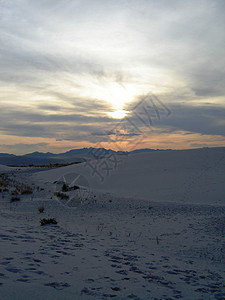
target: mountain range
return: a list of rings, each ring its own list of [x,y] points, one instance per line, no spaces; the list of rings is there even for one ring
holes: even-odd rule
[[[166,150],[152,149],[144,148],[146,149],[137,149],[129,152],[121,151],[115,151],[110,149],[100,148],[94,148],[89,148],[74,149],[61,153],[57,154],[49,152],[44,153],[36,151],[34,152],[22,155],[17,155],[6,153],[0,153],[0,164],[5,165],[13,166],[14,165],[25,165],[23,166],[32,165],[40,165],[60,163],[82,162],[93,157],[100,158],[104,156],[112,153],[121,154],[132,154],[145,152],[164,151],[169,151],[170,149]]]

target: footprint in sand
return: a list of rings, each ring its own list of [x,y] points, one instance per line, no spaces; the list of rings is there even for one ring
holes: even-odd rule
[[[10,267],[9,269],[9,267],[7,268],[5,269],[9,272],[16,273],[21,273],[22,271],[22,270],[15,268],[11,267],[13,268]]]
[[[64,282],[52,282],[50,283],[46,283],[45,286],[49,286],[54,288],[58,290],[63,290],[65,288],[71,287],[70,286],[68,283]]]

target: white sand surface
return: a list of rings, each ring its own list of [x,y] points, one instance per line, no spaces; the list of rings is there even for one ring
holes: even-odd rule
[[[14,169],[5,165],[0,165],[0,172],[4,172],[13,170]]]
[[[138,154],[125,158],[101,183],[97,177],[90,174],[90,168],[82,164],[35,173],[33,169],[9,175],[8,192],[0,192],[0,233],[1,237],[0,254],[0,291],[1,299],[163,299],[225,299],[225,246],[224,242],[225,230],[225,196],[224,177],[225,171],[224,148],[207,149]],[[81,199],[76,190],[67,193],[73,201],[59,200],[54,194],[57,179],[61,179],[63,173],[68,180],[68,174],[82,174],[89,184],[87,199]],[[10,202],[11,192],[17,183],[32,186],[33,194],[19,195],[20,201]],[[41,218],[55,218],[59,224],[40,226]],[[40,206],[44,207],[44,213],[37,211]],[[76,196],[83,202],[76,201]]]

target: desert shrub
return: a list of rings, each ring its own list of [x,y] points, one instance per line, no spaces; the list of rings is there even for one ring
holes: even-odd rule
[[[48,224],[57,224],[57,220],[56,222],[55,218],[51,218],[47,219],[43,218],[45,219],[41,219],[40,222],[41,227],[42,226]]]
[[[66,192],[70,190],[69,189],[68,185],[64,183],[62,187],[62,192]]]
[[[17,185],[15,186],[17,193],[23,195],[28,194],[32,194],[33,192],[32,188],[29,186],[22,184],[21,185]]]
[[[18,195],[18,191],[16,190],[15,190],[11,192],[11,195]]]
[[[38,211],[41,213],[45,212],[44,211],[44,207],[42,206],[38,208]]]
[[[69,199],[69,196],[66,194],[59,192],[55,192],[54,195],[62,200],[63,199]]]
[[[62,187],[62,192],[66,192],[79,189],[79,186],[73,185],[75,186],[70,187],[66,184],[64,183]]]
[[[80,187],[75,185],[69,189],[71,190],[75,190],[80,189]]]
[[[18,197],[11,197],[11,202],[15,202],[20,201],[20,198]]]
[[[32,194],[33,193],[32,188],[28,187],[24,187],[26,188],[22,188],[21,191],[21,195],[30,194]]]
[[[9,182],[7,181],[0,181],[0,186],[3,187],[7,187],[9,184]]]
[[[8,178],[7,174],[3,173],[1,174],[0,175],[0,186],[3,187],[8,187],[10,181],[9,180],[9,176]]]

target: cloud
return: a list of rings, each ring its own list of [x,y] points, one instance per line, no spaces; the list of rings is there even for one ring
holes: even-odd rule
[[[105,114],[110,111],[112,111],[112,105],[109,104],[104,101],[99,99],[93,98],[78,97],[69,95],[54,91],[52,91],[48,92],[48,94],[55,99],[59,99],[62,104],[62,105],[57,107],[57,111],[61,109],[61,111],[66,110],[72,112],[72,111],[82,113],[93,113],[96,115]],[[40,110],[41,109],[48,109],[46,105],[39,105]],[[64,106],[64,103],[69,104],[68,108]],[[53,109],[54,111],[54,106]]]
[[[90,140],[90,142],[97,139],[93,137],[92,133],[102,130],[104,128],[109,131],[117,120],[111,118],[106,114],[105,110],[111,107],[100,100],[95,99],[95,101],[87,99],[71,99],[62,95],[57,95],[66,102],[62,102],[62,106],[38,105],[36,109],[4,104],[1,108],[0,129],[3,134],[25,137],[32,137],[55,138],[59,140]],[[70,104],[69,108],[65,106],[65,103]]]
[[[10,153],[15,151],[15,147],[17,149],[17,153],[27,153],[33,151],[44,151],[48,145],[48,143],[26,143],[28,144],[22,143],[16,143],[12,145],[10,144],[2,144],[1,147],[2,150],[0,151],[5,151],[10,152]]]
[[[130,73],[130,81],[139,81],[139,85],[148,76],[148,81],[159,88],[165,85],[163,81],[174,78],[167,88],[176,89],[179,80],[198,96],[217,96],[224,95],[225,61],[223,50],[225,48],[224,17],[225,8],[223,1],[201,1],[197,3],[193,0],[188,2],[172,1],[168,4],[164,1],[120,1],[115,3],[111,1],[94,1],[42,1],[38,2],[22,0],[18,3],[13,3],[5,0],[1,3],[3,19],[1,29],[1,66],[0,79],[5,82],[25,85],[29,83],[46,89],[46,82],[51,83],[53,89],[58,83],[54,79],[58,78],[65,82],[65,76],[73,78],[75,74],[80,75],[89,74],[92,78],[107,77],[121,84]],[[157,70],[156,79],[154,74]]]
[[[163,119],[162,123],[165,125],[175,129],[175,130],[179,129],[203,134],[214,135],[218,135],[225,136],[225,128],[224,123],[225,107],[214,106],[212,105],[204,106],[198,105],[200,106],[194,106],[188,105],[173,105],[171,106],[173,113],[171,118]]]
[[[122,135],[135,135],[138,129],[145,130],[146,126],[134,112],[134,102],[126,107],[126,103],[151,90],[161,98],[166,107],[160,104],[160,119],[156,112],[151,112],[148,118],[139,110],[150,125],[149,129],[164,132],[178,131],[212,135],[224,135],[224,105],[218,104],[224,102],[225,88],[225,58],[224,54],[225,44],[225,5],[223,0],[211,1],[183,1],[123,0],[119,1],[85,0],[49,0],[31,1],[27,0],[13,1],[1,0],[0,56],[0,106],[1,112],[0,129],[3,134],[26,137],[53,137],[59,140],[72,140],[93,142],[102,136],[107,139],[103,132],[111,132],[118,121],[108,117],[107,112],[112,112],[119,104],[129,111],[127,116],[137,128],[133,133],[131,122]],[[167,107],[173,112],[169,117]],[[210,104],[205,104],[210,100]]]
[[[198,104],[190,102],[180,103],[172,103],[168,104],[160,100],[160,96],[156,98],[146,95],[148,96],[141,96],[126,108],[130,110],[127,116],[128,120],[144,134],[153,131],[158,130],[163,133],[165,129],[167,132],[180,131],[184,131],[209,135],[218,135],[225,136],[225,124],[224,120],[225,110],[225,106],[217,105],[212,103],[208,104]]]

